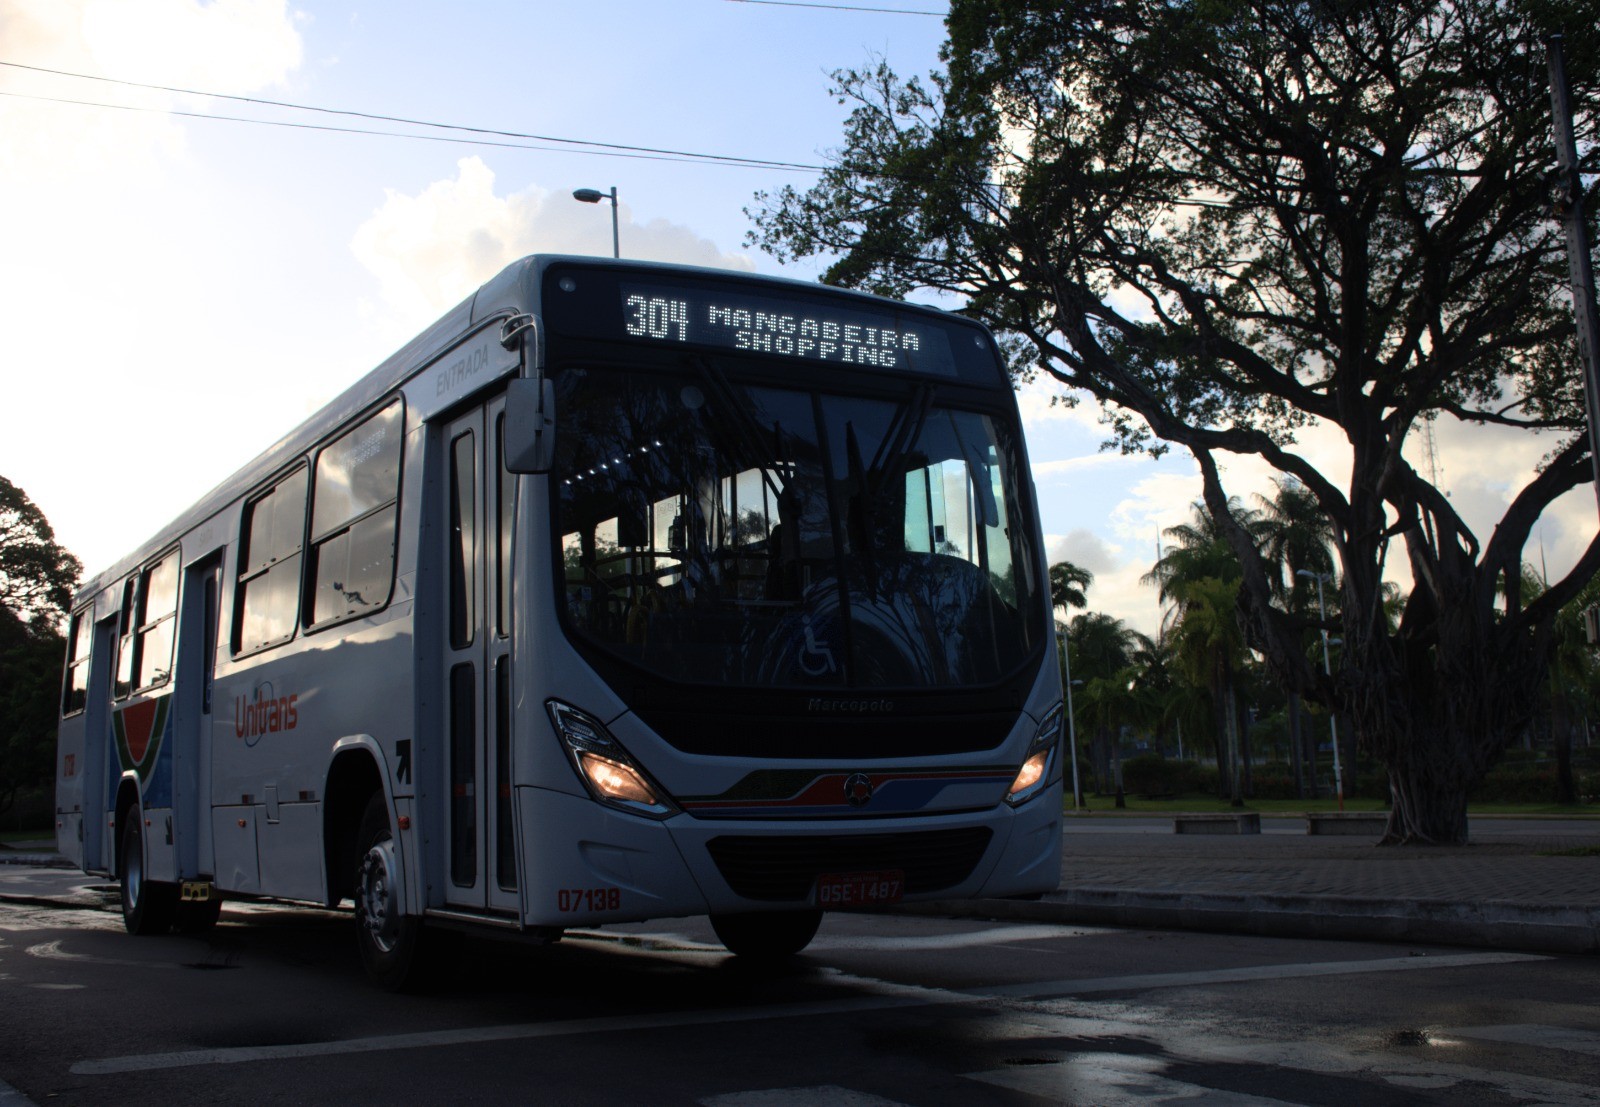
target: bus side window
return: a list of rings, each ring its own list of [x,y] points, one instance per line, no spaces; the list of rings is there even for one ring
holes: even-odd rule
[[[242,528],[232,647],[235,654],[256,650],[288,640],[294,632],[298,616],[301,553],[304,540],[307,470],[302,466],[272,487],[268,492],[247,504]]]
[[[82,711],[86,705],[88,666],[92,627],[92,605],[72,615],[69,631],[67,661],[61,712],[63,717]]]
[[[313,494],[310,558],[307,580],[310,610],[307,625],[312,628],[376,610],[387,605],[393,582],[403,423],[402,405],[397,399],[322,449],[317,458]]]
[[[137,577],[130,577],[124,584],[123,598],[120,608],[118,658],[114,695],[117,700],[129,695],[133,689],[133,679],[135,663],[135,639],[133,621]]]
[[[173,654],[178,574],[178,551],[174,550],[160,561],[143,572],[138,606],[139,617],[135,643],[134,685],[137,690],[165,684],[170,678]]]

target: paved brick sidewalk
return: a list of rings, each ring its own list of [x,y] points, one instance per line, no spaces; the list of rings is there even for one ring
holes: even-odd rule
[[[1460,848],[1378,847],[1370,841],[1274,833],[1232,836],[1196,836],[1074,831],[1065,835],[1062,889],[1131,889],[1197,893],[1243,893],[1474,902],[1509,901],[1532,906],[1600,908],[1600,856],[1548,856],[1551,852],[1589,846],[1600,847],[1600,822],[1592,832],[1518,836],[1497,835],[1490,827],[1474,828],[1475,844]]]
[[[1420,942],[1559,952],[1600,952],[1600,856],[1549,856],[1556,851],[1600,846],[1600,821],[1472,820],[1472,845],[1456,848],[1378,847],[1374,839],[1305,835],[1303,821],[1263,819],[1263,833],[1242,835],[1174,835],[1171,819],[1101,817],[1070,818],[1065,835],[1061,890],[1037,902],[989,901],[938,904],[928,908],[946,913],[1094,925],[1195,929],[1280,936]]]

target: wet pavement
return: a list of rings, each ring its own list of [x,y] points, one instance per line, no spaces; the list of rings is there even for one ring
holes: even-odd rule
[[[970,917],[1083,925],[1189,929],[1289,937],[1433,942],[1486,948],[1575,953],[1600,951],[1600,820],[1473,817],[1470,844],[1462,847],[1378,847],[1375,836],[1308,834],[1306,819],[1263,817],[1259,833],[1175,833],[1174,817],[1121,817],[1096,813],[1066,818],[1061,888],[1037,901],[987,900],[916,905],[905,910]],[[15,844],[0,851],[0,899],[44,905],[103,906],[114,888],[66,867],[49,842]]]

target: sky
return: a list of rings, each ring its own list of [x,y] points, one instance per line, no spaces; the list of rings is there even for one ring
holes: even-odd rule
[[[814,279],[820,264],[781,265],[745,242],[756,192],[812,183],[815,173],[624,156],[559,141],[419,141],[312,127],[445,132],[222,99],[245,97],[576,140],[819,165],[839,143],[846,110],[829,93],[831,71],[885,61],[903,75],[935,69],[945,0],[817,0],[891,12],[734,0],[609,0],[605,3],[221,0],[0,0],[0,418],[0,473],[26,491],[91,574],[122,556],[516,258],[535,252],[611,253],[610,206],[576,203],[573,188],[618,189],[622,255]],[[1104,452],[1094,404],[1059,405],[1060,387],[1046,380],[1019,395],[1051,562],[1066,558],[1095,573],[1089,604],[1153,635],[1161,617],[1155,589],[1140,582],[1157,555],[1157,532],[1188,519],[1201,490],[1195,464],[1179,451],[1159,461]],[[1440,480],[1483,539],[1554,440],[1516,432],[1470,432],[1441,420],[1437,434]],[[1539,528],[1528,559],[1556,576],[1570,566],[1596,529],[1596,499],[1587,485],[1558,503]],[[1349,469],[1338,431],[1316,426],[1301,436],[1301,449],[1341,482]],[[1246,500],[1271,489],[1268,469],[1241,459],[1225,466],[1228,489]],[[113,83],[130,82],[211,93],[198,96]],[[295,126],[242,123],[198,116],[245,117]]]

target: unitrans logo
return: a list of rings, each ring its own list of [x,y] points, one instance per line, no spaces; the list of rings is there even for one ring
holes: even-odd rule
[[[253,698],[236,697],[235,720],[236,736],[245,740],[251,747],[265,734],[291,730],[297,726],[297,693],[279,697],[270,682],[264,682],[255,689]]]
[[[895,701],[887,699],[858,699],[810,697],[806,706],[807,711],[815,713],[853,713],[857,714],[888,713],[895,711]]]

